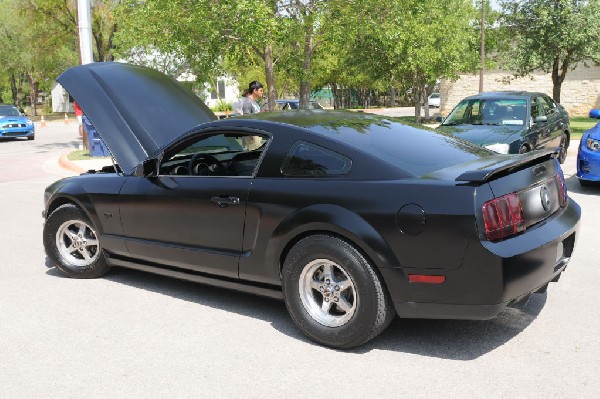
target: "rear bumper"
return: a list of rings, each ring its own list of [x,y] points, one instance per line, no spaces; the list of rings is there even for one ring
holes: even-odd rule
[[[439,269],[412,270],[408,269],[381,269],[399,317],[412,318],[464,319],[491,319],[506,307],[539,290],[543,291],[546,285],[557,278],[565,269],[572,255],[579,226],[581,211],[578,205],[571,199],[561,214],[546,221],[520,236],[498,243],[472,241],[467,250],[461,267],[453,270]],[[446,281],[442,284],[407,283],[406,274],[437,274],[446,276]]]

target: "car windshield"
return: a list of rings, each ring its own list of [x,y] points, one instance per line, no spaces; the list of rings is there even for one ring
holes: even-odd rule
[[[476,98],[461,101],[444,121],[442,125],[460,125],[464,124],[477,125],[511,125],[520,126],[525,125],[527,112],[527,104],[525,99],[488,99]]]
[[[20,116],[20,114],[16,107],[8,106],[0,106],[0,116]]]

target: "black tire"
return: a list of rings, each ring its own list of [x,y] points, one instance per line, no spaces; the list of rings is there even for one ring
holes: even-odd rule
[[[564,132],[561,136],[559,148],[558,160],[561,165],[565,162],[567,155],[568,142],[568,138],[566,134]]]
[[[33,136],[28,136],[27,139],[30,140],[34,140],[35,139],[35,135],[31,135]]]
[[[318,234],[302,239],[291,249],[284,262],[282,274],[284,299],[288,310],[294,322],[303,333],[314,341],[329,347],[348,349],[364,344],[382,332],[389,324],[395,315],[391,300],[382,280],[374,268],[355,247],[340,239],[331,236]]]
[[[579,179],[580,186],[585,187],[590,187],[594,184],[592,182],[585,180]]]
[[[74,278],[94,278],[99,277],[106,273],[110,268],[105,258],[95,227],[81,209],[72,204],[65,204],[53,211],[44,224],[43,235],[43,241],[46,253],[51,262],[66,276]]]

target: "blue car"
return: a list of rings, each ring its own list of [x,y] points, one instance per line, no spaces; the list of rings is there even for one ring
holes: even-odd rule
[[[34,140],[35,136],[35,130],[34,123],[28,118],[20,113],[16,107],[12,105],[0,105],[0,138],[12,138],[25,137],[29,140]]]
[[[577,176],[581,185],[586,186],[590,185],[596,182],[600,182],[600,122],[598,124],[584,133],[579,146],[577,160]],[[593,110],[589,113],[590,118],[600,119],[600,110]]]

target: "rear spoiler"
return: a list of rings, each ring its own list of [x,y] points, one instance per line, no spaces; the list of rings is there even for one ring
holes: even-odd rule
[[[541,163],[558,156],[558,149],[554,150],[547,150],[531,152],[513,157],[507,159],[480,169],[468,171],[463,173],[455,179],[456,181],[478,183],[482,183],[509,174],[515,170],[522,169],[535,164]]]

